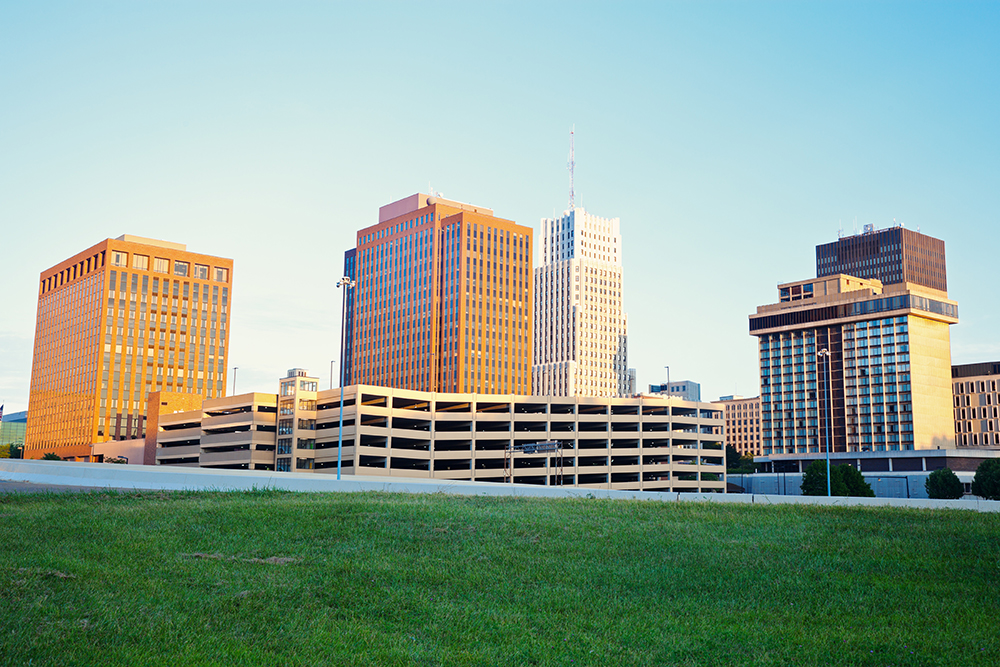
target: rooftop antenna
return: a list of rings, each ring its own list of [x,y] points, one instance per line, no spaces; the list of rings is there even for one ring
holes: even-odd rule
[[[570,210],[573,210],[575,206],[574,179],[575,157],[574,143],[575,125],[574,125],[570,133],[570,150],[569,161],[567,165],[570,175],[569,204]]]
[[[838,235],[838,239],[842,238],[843,236],[843,229],[842,218],[839,222]]]

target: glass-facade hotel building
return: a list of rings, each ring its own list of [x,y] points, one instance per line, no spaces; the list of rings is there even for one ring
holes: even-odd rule
[[[829,395],[830,437],[833,452],[888,451],[944,447],[952,442],[949,326],[958,322],[957,304],[939,291],[908,283],[885,286],[879,281],[839,274],[820,278],[779,285],[779,303],[759,307],[749,321],[750,334],[759,338],[762,449],[764,455],[826,452],[827,402]],[[824,349],[830,352],[829,362],[817,353]]]

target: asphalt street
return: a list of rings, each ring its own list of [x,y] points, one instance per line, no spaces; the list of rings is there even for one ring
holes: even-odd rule
[[[0,494],[9,493],[56,493],[79,492],[88,492],[105,490],[101,487],[91,487],[62,485],[42,484],[26,482],[0,480]]]

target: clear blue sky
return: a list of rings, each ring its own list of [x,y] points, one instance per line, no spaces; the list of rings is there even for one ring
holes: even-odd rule
[[[285,369],[301,365],[325,380],[339,345],[339,299],[332,287],[356,228],[376,222],[378,206],[433,186],[448,197],[492,207],[498,215],[531,226],[567,206],[568,129],[577,127],[577,197],[591,213],[622,219],[630,365],[638,368],[640,385],[661,380],[667,364],[673,378],[701,381],[704,399],[759,390],[754,341],[747,333],[747,314],[776,299],[776,283],[814,276],[814,246],[865,223],[886,227],[896,220],[947,242],[950,295],[960,303],[961,323],[951,329],[954,363],[1000,359],[997,259],[1000,242],[1000,5],[991,3],[489,3],[157,2],[32,3],[0,1],[0,219],[3,259],[0,269],[0,399],[10,411],[27,408],[38,272],[103,239],[127,233],[186,243],[190,249],[236,260],[230,366],[240,366],[238,390],[273,391]]]

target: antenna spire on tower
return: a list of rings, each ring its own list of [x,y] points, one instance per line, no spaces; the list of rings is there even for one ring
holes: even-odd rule
[[[574,179],[575,156],[574,149],[574,142],[575,124],[570,133],[570,150],[569,161],[567,165],[570,175],[569,202],[569,206],[570,210],[573,210],[575,206]]]

